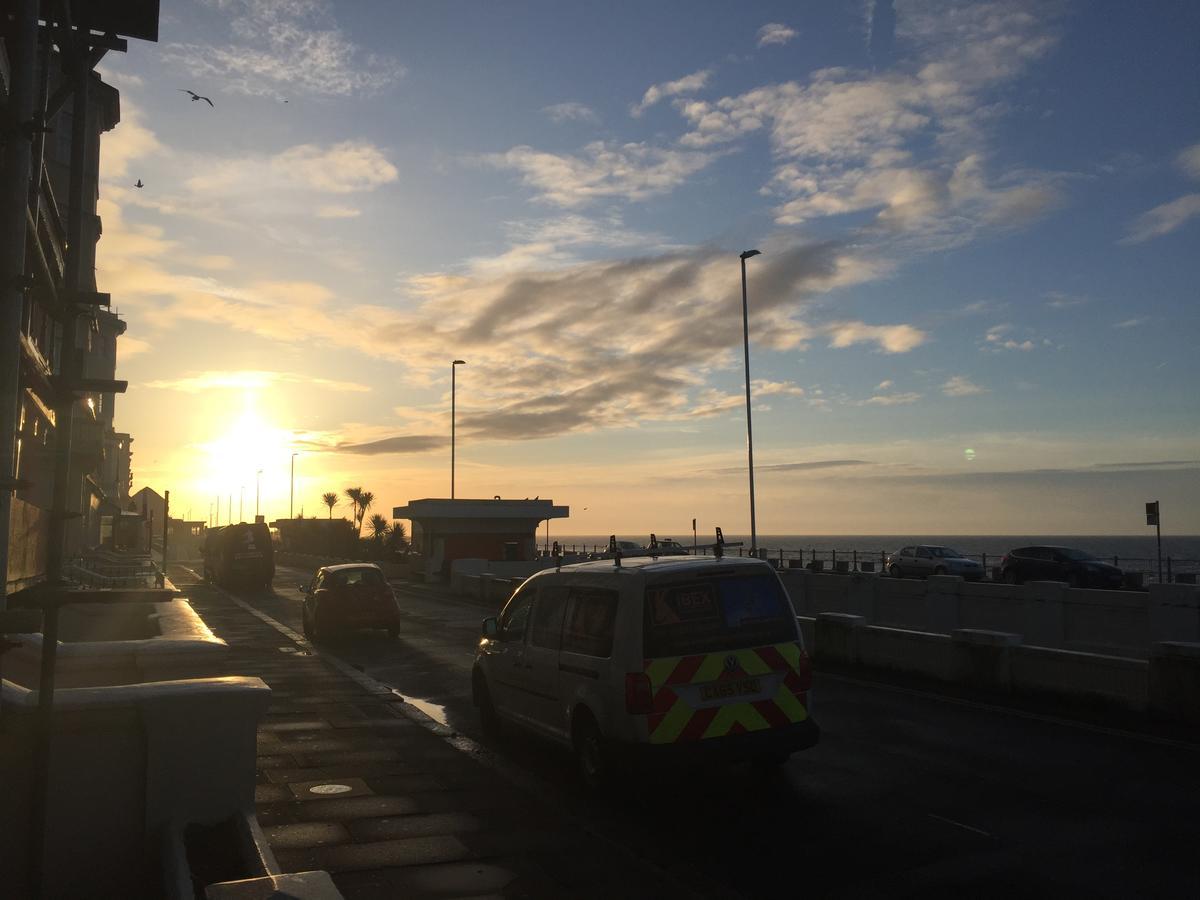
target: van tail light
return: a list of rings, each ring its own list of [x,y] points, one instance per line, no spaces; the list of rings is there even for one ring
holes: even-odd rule
[[[650,714],[653,710],[653,694],[650,680],[647,674],[643,672],[626,673],[625,680],[625,704],[626,712],[630,714]]]
[[[1002,558],[1000,562],[1001,566],[1008,564],[1010,558],[1010,554],[1005,553]]]

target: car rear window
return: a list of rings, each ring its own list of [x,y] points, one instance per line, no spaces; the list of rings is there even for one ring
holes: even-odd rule
[[[791,606],[774,574],[764,573],[749,576],[713,577],[686,582],[652,585],[646,589],[644,609],[644,655],[650,658],[702,653],[792,641],[796,640],[796,627]]]

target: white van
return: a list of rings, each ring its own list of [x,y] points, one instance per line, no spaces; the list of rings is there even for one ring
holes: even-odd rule
[[[486,729],[510,722],[574,748],[584,782],[596,787],[628,758],[709,755],[777,764],[818,741],[819,729],[809,714],[811,667],[789,598],[773,569],[764,561],[739,558],[685,557],[638,559],[589,562],[541,572],[527,579],[514,593],[499,616],[485,619],[473,671],[473,696]]]

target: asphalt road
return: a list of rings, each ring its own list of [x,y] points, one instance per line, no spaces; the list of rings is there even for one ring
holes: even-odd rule
[[[396,689],[430,714],[529,771],[605,836],[719,894],[840,897],[985,896],[1200,897],[1200,746],[1069,723],[820,672],[814,678],[814,714],[823,731],[820,745],[797,755],[777,774],[766,776],[747,770],[699,770],[640,780],[618,795],[597,803],[577,790],[568,754],[529,738],[511,737],[489,742],[482,734],[470,699],[469,675],[483,611],[476,603],[397,583],[406,624],[395,642],[381,632],[366,632],[323,643],[319,647]],[[301,627],[301,584],[312,572],[280,566],[272,593],[240,593],[240,598],[298,631]]]

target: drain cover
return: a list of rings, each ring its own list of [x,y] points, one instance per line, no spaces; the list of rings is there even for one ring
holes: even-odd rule
[[[330,795],[351,792],[355,788],[344,784],[329,783],[314,785],[308,788],[309,793],[323,795]]]

